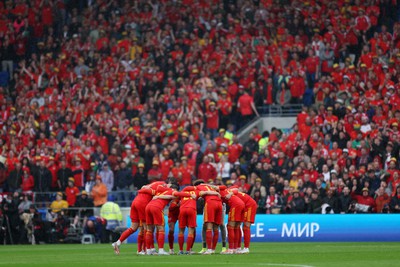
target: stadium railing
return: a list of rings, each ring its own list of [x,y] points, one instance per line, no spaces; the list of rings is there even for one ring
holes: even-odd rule
[[[107,193],[108,197],[108,200],[116,203],[122,207],[129,207],[132,200],[136,197],[137,193],[137,190],[123,190],[119,191],[112,191]],[[45,207],[49,207],[52,201],[56,199],[57,192],[33,192],[32,196],[32,200],[35,205],[39,208]],[[127,195],[127,199],[123,198]]]
[[[301,104],[289,104],[285,105],[274,105],[256,106],[257,110],[261,116],[266,117],[290,117],[297,116],[297,114],[301,112],[303,105]]]

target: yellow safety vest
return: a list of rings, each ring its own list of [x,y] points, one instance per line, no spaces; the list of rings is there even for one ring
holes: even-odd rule
[[[101,208],[100,212],[100,216],[104,218],[108,221],[114,220],[121,221],[122,221],[122,214],[119,205],[113,202],[106,202]]]
[[[226,131],[224,137],[225,138],[229,140],[229,145],[232,144],[233,140],[232,142],[233,137],[233,133]]]

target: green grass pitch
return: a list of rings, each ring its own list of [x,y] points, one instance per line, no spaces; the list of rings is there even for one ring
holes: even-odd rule
[[[400,266],[400,243],[372,243],[251,243],[251,253],[246,255],[206,255],[136,256],[136,244],[122,244],[120,256],[114,255],[113,250],[110,244],[82,245],[78,244],[68,245],[4,246],[0,246],[0,266],[67,266],[71,267],[84,266],[172,266],[176,267],[181,266],[189,267],[196,266],[225,266],[229,267],[238,266],[242,267],[251,266],[304,267],[328,267],[333,266],[337,267],[356,266],[364,267],[371,266],[385,267],[394,266]],[[195,243],[195,251],[200,250],[200,244]],[[220,245],[216,250],[220,252]]]

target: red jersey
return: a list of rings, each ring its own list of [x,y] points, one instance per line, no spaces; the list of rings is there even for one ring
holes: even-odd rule
[[[183,150],[183,152],[184,156],[188,156],[192,151],[194,147],[194,144],[189,142],[185,144]]]
[[[34,185],[34,180],[32,175],[30,175],[26,178],[22,178],[21,188],[23,192],[30,191],[33,189]]]
[[[216,191],[213,188],[206,184],[201,184],[197,186],[196,185],[196,189],[200,191]],[[203,198],[204,198],[206,203],[212,200],[221,202],[221,200],[219,196],[213,195],[204,195]]]
[[[174,163],[171,159],[167,159],[169,160],[163,160],[165,161],[161,162],[161,166],[162,180],[164,180],[164,181],[168,178],[168,174],[169,174]]]
[[[190,197],[190,194],[186,192],[180,192],[176,191],[171,188],[162,187],[164,188],[159,187],[156,191],[155,196],[169,196],[186,197]],[[158,198],[151,200],[148,204],[148,206],[151,206],[159,208],[161,210],[163,210],[168,204],[171,200],[172,199],[164,199]]]
[[[353,191],[350,196],[360,204],[367,205],[371,207],[373,212],[374,212],[376,208],[376,204],[374,199],[373,198],[369,196],[365,197],[361,195],[356,195]]]
[[[150,180],[154,178],[150,178],[153,177],[158,177],[155,179],[159,180],[158,178],[160,174],[162,175],[161,169],[159,168],[156,169],[152,168],[148,171],[148,176]],[[161,178],[162,180],[162,177]]]
[[[244,207],[245,205],[243,201],[237,196],[233,194],[229,199],[226,199],[226,196],[230,194],[231,192],[226,189],[222,190],[220,190],[220,193],[222,201],[229,205],[229,207],[234,208],[232,207],[242,206]],[[220,189],[226,188],[226,186],[221,186]]]
[[[257,206],[257,204],[254,199],[249,196],[249,195],[238,191],[236,187],[230,187],[229,189],[243,201],[245,205],[245,207],[247,207],[255,205]]]
[[[305,91],[305,82],[303,78],[301,77],[292,77],[289,81],[289,85],[292,96],[297,98],[303,96],[303,95]]]
[[[66,196],[66,200],[67,200],[69,206],[74,206],[75,204],[77,195],[80,193],[79,189],[75,186],[73,187],[67,187],[65,192]]]
[[[57,164],[54,164],[48,168],[52,175],[51,187],[53,188],[57,188],[58,186],[57,179],[58,181],[57,176],[58,167],[55,165]]]
[[[222,99],[218,100],[218,105],[220,110],[223,116],[224,115],[229,115],[231,113],[232,103],[229,99]]]
[[[251,115],[253,114],[252,106],[251,105],[253,102],[253,97],[247,94],[243,94],[245,95],[240,96],[238,100],[238,108],[242,116]]]
[[[215,179],[217,175],[217,172],[214,166],[209,163],[201,163],[198,168],[198,179],[202,179],[203,181],[207,181],[210,179]]]
[[[197,204],[196,200],[200,195],[200,191],[196,190],[191,190],[194,188],[192,187],[185,187],[187,188],[183,189],[183,192],[187,192],[192,195],[192,194],[196,195],[196,199],[194,199],[191,197],[182,197],[180,201],[180,209],[192,209],[196,210],[197,208]]]
[[[213,110],[215,111],[208,110],[210,111],[207,111],[205,115],[206,115],[207,119],[206,120],[206,128],[209,129],[218,129],[219,123],[219,117],[218,110]]]
[[[317,69],[317,67],[319,64],[319,58],[316,56],[312,56],[314,57],[308,57],[304,62],[306,69],[308,73],[312,74],[316,73]]]
[[[135,202],[144,203],[148,203],[152,200],[153,194],[139,190],[137,195],[134,200]],[[156,191],[159,186],[161,186],[165,185],[165,182],[157,181],[159,182],[154,182],[148,185],[146,185],[150,187],[151,191],[152,190]]]
[[[72,166],[72,171],[74,174],[75,186],[79,187],[83,187],[84,185],[84,170],[82,166],[74,166],[73,168]]]
[[[228,147],[229,154],[228,161],[231,163],[233,163],[238,160],[242,152],[243,148],[243,146],[239,143],[234,143]]]
[[[355,28],[360,31],[364,31],[368,30],[368,29],[370,25],[370,20],[368,16],[364,15],[362,16],[358,16],[355,21],[356,23],[356,24]]]
[[[304,112],[299,113],[297,116],[297,121],[298,125],[301,125],[305,123],[307,118],[308,117],[309,117],[308,113],[303,111]]]
[[[190,185],[191,183],[192,178],[193,168],[191,165],[183,166],[183,165],[179,167],[178,170],[181,174],[181,178],[180,185]]]
[[[229,144],[230,140],[224,137],[217,136],[214,140],[215,144],[217,149],[219,149],[219,148],[224,142],[227,146]]]

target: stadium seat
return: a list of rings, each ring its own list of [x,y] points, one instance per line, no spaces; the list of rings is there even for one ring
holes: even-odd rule
[[[86,234],[82,236],[82,240],[81,243],[84,244],[95,244],[96,242],[95,243],[95,239],[94,235],[88,234]]]

